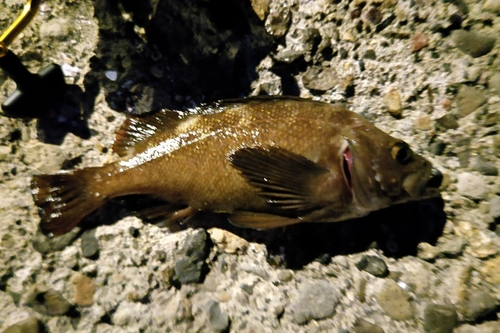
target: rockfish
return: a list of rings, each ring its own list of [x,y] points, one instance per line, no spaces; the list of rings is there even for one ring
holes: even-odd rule
[[[433,174],[431,163],[411,150],[408,144],[381,131],[361,116],[338,105],[291,97],[255,97],[242,100],[231,100],[197,108],[195,113],[165,110],[150,115],[127,118],[117,133],[113,149],[120,157],[117,161],[103,166],[61,172],[51,175],[35,175],[31,184],[33,200],[39,208],[42,231],[54,235],[61,235],[71,230],[88,215],[112,198],[135,194],[148,194],[162,200],[166,204],[146,210],[146,216],[164,218],[168,223],[189,217],[199,211],[209,211],[227,214],[229,221],[237,226],[264,229],[304,222],[333,222],[363,216],[370,212],[399,203],[439,196],[440,176]]]

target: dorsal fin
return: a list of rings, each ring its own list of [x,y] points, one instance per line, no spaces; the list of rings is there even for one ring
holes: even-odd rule
[[[114,143],[112,149],[115,152],[121,157],[128,155],[133,147],[135,153],[143,152],[147,147],[147,139],[151,137],[160,131],[171,130],[173,131],[185,117],[183,113],[165,109],[163,109],[155,113],[144,116],[136,116],[127,118],[116,133]]]

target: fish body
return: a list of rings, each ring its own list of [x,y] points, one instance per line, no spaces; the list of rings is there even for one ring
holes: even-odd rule
[[[165,110],[143,117],[129,117],[117,132],[113,150],[121,157],[117,161],[103,166],[60,172],[53,175],[34,175],[31,186],[34,202],[39,208],[42,230],[57,236],[69,231],[88,215],[110,199],[131,194],[150,194],[167,203],[160,208],[148,210],[151,217],[161,216],[170,221],[190,216],[198,211],[210,211],[228,214],[229,221],[238,226],[260,229],[282,226],[302,222],[332,222],[361,216],[393,204],[440,195],[431,181],[433,177],[431,164],[411,150],[407,144],[384,133],[362,117],[340,106],[298,98],[269,97],[227,101],[198,108],[194,114]]]

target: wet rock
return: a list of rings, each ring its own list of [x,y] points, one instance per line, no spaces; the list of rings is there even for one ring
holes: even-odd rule
[[[486,0],[483,5],[483,9],[490,11],[494,13],[500,13],[500,0]]]
[[[427,304],[427,305],[424,311],[424,320],[423,325],[426,333],[452,333],[456,325],[457,325],[458,317],[455,307],[453,305],[435,304]]]
[[[427,46],[429,42],[429,38],[424,34],[420,32],[418,32],[413,36],[411,46],[411,51],[414,52],[420,51],[422,49]]]
[[[436,120],[437,129],[441,129],[441,128],[445,130],[450,129],[454,129],[458,128],[458,123],[454,115],[448,114],[444,115],[444,116],[437,119]]]
[[[318,67],[311,67],[304,73],[303,80],[304,86],[309,89],[319,91],[325,91],[331,89],[337,85],[338,83],[337,71],[332,68],[328,68],[322,69]]]
[[[388,267],[383,259],[377,256],[371,256],[365,255],[357,264],[356,262],[356,267],[360,270],[365,271],[375,276],[380,277],[386,277],[389,273]]]
[[[376,60],[376,54],[374,50],[372,49],[368,49],[363,56],[364,59],[375,60]]]
[[[201,330],[205,332],[225,332],[228,330],[230,323],[229,316],[225,310],[221,307],[220,303],[214,300],[207,297],[203,297],[200,301],[193,303],[193,316],[195,319],[195,328],[197,323],[202,328]]]
[[[334,314],[335,309],[340,299],[340,292],[332,286],[328,281],[312,281],[307,281],[301,284],[298,289],[298,296],[291,301],[288,312],[292,318],[292,321],[298,324],[304,324],[312,320],[319,320],[330,317]]]
[[[98,258],[99,254],[99,243],[96,237],[95,236],[95,229],[91,229],[93,230],[88,230],[83,233],[81,237],[81,246],[82,256],[89,259],[94,259]]]
[[[384,333],[384,331],[381,327],[366,320],[358,317],[354,323],[354,325],[353,329],[355,333]]]
[[[22,320],[7,328],[3,333],[39,333],[45,332],[45,330],[43,324],[37,318],[33,317],[29,317],[23,320]]]
[[[493,312],[496,311],[498,304],[495,298],[488,293],[482,290],[475,288],[471,289],[465,289],[466,294],[465,298],[460,300],[460,305],[459,310],[463,317],[467,321],[476,321]]]
[[[177,260],[174,267],[175,274],[180,283],[184,284],[201,282],[207,270],[207,265],[205,261],[209,252],[209,244],[207,234],[204,229],[198,229],[189,233],[185,240],[183,247],[178,251],[176,256]]]
[[[36,311],[42,314],[46,315],[57,316],[64,315],[70,310],[71,306],[69,302],[63,297],[61,293],[53,289],[49,289],[44,287],[35,287],[34,291],[29,295],[25,305],[32,307]]]
[[[494,196],[489,202],[489,214],[495,219],[499,219],[500,217],[500,196]]]
[[[265,25],[266,31],[272,36],[278,38],[283,37],[286,33],[290,25],[291,19],[291,15],[290,10],[288,7],[277,5],[272,4],[269,9],[269,13],[266,20]]]
[[[483,179],[473,174],[464,172],[458,175],[457,189],[459,194],[468,198],[475,200],[484,200],[487,196],[488,192],[488,188],[486,184]]]
[[[495,44],[495,39],[487,36],[470,31],[460,30],[455,30],[451,37],[456,47],[461,51],[475,58],[488,54],[493,48]]]
[[[378,303],[384,311],[384,313],[393,319],[398,320],[408,320],[414,316],[414,310],[413,306],[410,301],[411,297],[409,293],[401,288],[395,281],[391,280],[387,280],[380,292],[375,295],[376,299]]]
[[[244,239],[228,231],[217,228],[210,228],[208,232],[212,241],[217,247],[221,251],[232,254],[237,253],[245,253],[248,247],[248,242]]]
[[[73,286],[74,302],[77,306],[88,307],[92,305],[94,301],[95,286],[94,281],[90,278],[84,275],[77,273],[71,278],[71,282]]]
[[[487,102],[487,98],[482,92],[475,88],[466,86],[462,86],[457,96],[458,116],[463,117],[468,115]]]
[[[396,118],[401,118],[402,114],[402,106],[401,97],[398,89],[394,87],[387,92],[387,93],[385,97],[385,102],[387,109],[390,114]]]
[[[469,166],[472,170],[477,171],[482,174],[484,175],[491,176],[497,176],[498,174],[498,168],[492,163],[488,161],[481,156],[476,156],[470,159]]]

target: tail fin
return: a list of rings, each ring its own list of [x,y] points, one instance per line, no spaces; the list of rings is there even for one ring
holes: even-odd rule
[[[37,175],[32,178],[31,187],[32,196],[35,203],[39,208],[39,214],[41,218],[40,226],[43,232],[57,236],[68,232],[74,228],[84,218],[102,205],[106,199],[98,193],[89,190],[89,170],[85,169],[51,175]]]

